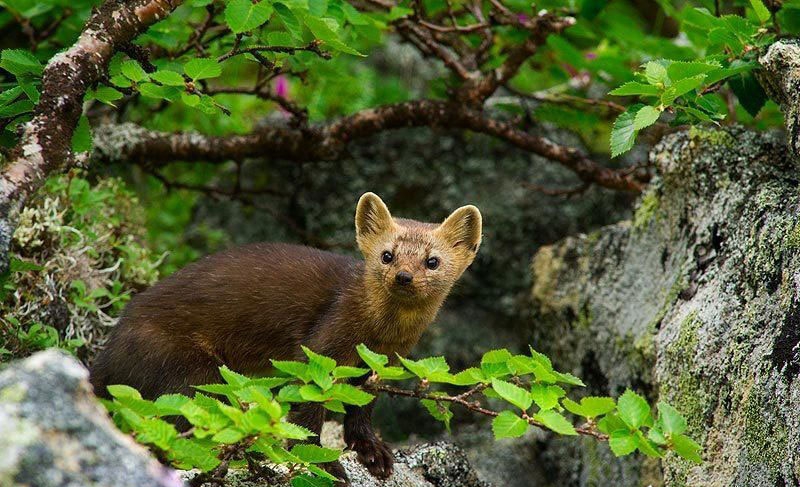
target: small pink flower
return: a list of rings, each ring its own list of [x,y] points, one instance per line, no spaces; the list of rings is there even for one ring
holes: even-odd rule
[[[589,52],[585,54],[585,58],[588,60],[593,60],[597,58],[597,54],[593,52]]]
[[[528,15],[524,14],[519,14],[518,13],[517,18],[520,23],[526,23],[529,19]]]
[[[275,80],[275,93],[279,96],[286,98],[288,98],[289,90],[289,82],[286,76],[280,74]]]

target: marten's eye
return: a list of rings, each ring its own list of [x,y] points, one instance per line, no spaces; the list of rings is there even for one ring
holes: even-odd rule
[[[426,267],[431,270],[435,270],[439,266],[440,262],[438,258],[436,257],[431,257],[426,260]]]
[[[381,259],[384,264],[388,264],[392,262],[394,257],[392,253],[389,251],[384,251],[382,254]]]

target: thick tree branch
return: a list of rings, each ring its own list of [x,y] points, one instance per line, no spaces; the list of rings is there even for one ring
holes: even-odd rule
[[[97,128],[95,136],[96,148],[94,159],[111,163],[138,163],[151,167],[159,167],[174,161],[198,161],[221,162],[268,155],[298,161],[335,160],[343,157],[349,141],[368,137],[386,130],[422,126],[463,129],[494,136],[515,146],[557,162],[575,172],[583,181],[618,190],[639,192],[645,183],[634,175],[601,166],[577,149],[559,145],[546,138],[527,132],[506,121],[491,118],[485,113],[454,102],[434,100],[416,100],[364,110],[329,123],[301,128],[271,126],[258,129],[251,134],[231,136],[205,136],[194,133],[167,133],[151,131],[132,124],[102,126]]]
[[[40,186],[47,175],[57,168],[74,164],[74,158],[71,149],[71,138],[81,114],[83,99],[87,89],[102,77],[109,61],[117,49],[130,41],[150,25],[166,16],[180,4],[182,0],[138,0],[123,2],[108,0],[92,14],[76,43],[66,51],[53,57],[44,70],[40,100],[35,109],[33,119],[26,124],[20,141],[0,174],[0,272],[6,268],[7,255],[16,215],[28,196]]]

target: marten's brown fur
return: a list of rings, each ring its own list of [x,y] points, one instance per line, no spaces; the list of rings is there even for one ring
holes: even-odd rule
[[[363,342],[372,350],[389,355],[408,353],[433,319],[454,283],[473,260],[481,239],[481,215],[475,206],[459,208],[440,225],[392,218],[383,201],[370,192],[360,198],[356,213],[357,241],[365,261],[306,247],[286,244],[253,244],[212,255],[190,265],[137,296],[127,305],[107,344],[96,360],[90,377],[97,393],[105,396],[107,384],[125,384],[138,388],[147,399],[171,392],[192,393],[192,385],[220,382],[218,367],[223,364],[243,374],[256,375],[270,371],[270,359],[304,359],[300,345],[334,358],[340,365],[358,365],[359,359],[354,347]],[[392,459],[390,450],[373,434],[369,408],[349,408],[345,420],[345,440],[374,475],[383,477],[391,474]],[[292,419],[319,434],[326,410],[316,405],[304,405]],[[347,478],[341,466],[335,463],[328,469],[341,478]],[[432,270],[429,259],[436,258],[437,266]]]

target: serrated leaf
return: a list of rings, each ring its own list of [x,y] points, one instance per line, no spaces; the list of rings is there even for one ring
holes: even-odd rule
[[[611,434],[609,438],[609,446],[616,457],[626,456],[637,449],[637,443],[634,435],[627,431],[618,431]]]
[[[639,451],[648,456],[656,458],[661,458],[663,455],[658,451],[657,446],[647,439],[641,431],[636,431],[635,436],[637,447]]]
[[[16,86],[0,93],[0,106],[7,105],[13,101],[23,93],[23,90],[21,86]]]
[[[0,118],[12,118],[24,113],[33,111],[34,103],[30,100],[23,99],[11,103],[4,106],[0,106]]]
[[[489,378],[496,377],[501,377],[511,373],[507,363],[512,357],[511,353],[505,349],[501,349],[497,350],[490,350],[483,355],[481,362],[481,369],[485,377]]]
[[[585,385],[581,379],[577,377],[572,374],[563,372],[555,372],[556,381],[572,385],[581,387],[585,387]]]
[[[645,64],[644,75],[650,85],[663,85],[665,86],[669,84],[669,79],[666,67],[661,62],[655,61],[651,61]]]
[[[647,127],[655,123],[658,119],[661,113],[658,109],[652,106],[646,105],[641,108],[635,115],[633,125],[633,129],[637,131]]]
[[[557,406],[559,402],[559,398],[565,396],[565,391],[560,387],[556,385],[538,384],[531,384],[531,397],[538,407],[544,410],[551,409]]]
[[[302,26],[296,15],[288,7],[282,3],[275,3],[273,6],[278,17],[286,29],[291,35],[295,41],[299,42],[303,41],[303,35]]]
[[[756,117],[768,99],[767,95],[755,77],[752,73],[747,73],[728,79],[728,84],[736,95],[739,102],[752,117]]]
[[[356,347],[357,352],[366,365],[375,371],[377,371],[385,366],[388,362],[388,356],[374,352],[368,349],[367,346],[362,343]]]
[[[185,74],[194,80],[198,80],[212,78],[220,76],[222,73],[222,67],[215,59],[205,58],[193,58],[184,65],[184,70]]]
[[[323,407],[331,411],[339,413],[347,413],[343,403],[337,400],[329,400],[323,403],[322,402]]]
[[[716,70],[720,68],[718,63],[692,61],[691,62],[683,61],[672,61],[667,67],[667,74],[672,83],[688,78],[693,78]]]
[[[750,3],[757,17],[762,24],[766,23],[770,20],[771,16],[770,12],[761,0],[750,0]]]
[[[663,426],[664,433],[668,435],[677,435],[681,434],[686,430],[687,424],[686,419],[672,406],[664,402],[659,402],[657,406],[659,413],[659,421]]]
[[[612,157],[616,157],[628,151],[632,148],[636,138],[637,132],[634,126],[634,122],[636,114],[643,105],[634,105],[618,116],[613,126],[610,139],[610,147]]]
[[[664,91],[661,98],[661,102],[666,105],[670,105],[679,97],[703,85],[705,81],[706,76],[705,74],[680,80],[675,83]]]
[[[226,22],[234,33],[240,33],[250,31],[262,25],[271,17],[273,10],[272,4],[267,1],[262,1],[254,2],[250,0],[230,0],[225,9],[224,16]]]
[[[291,487],[330,487],[331,483],[329,479],[324,479],[305,474],[301,474],[296,476],[291,479]]]
[[[619,413],[619,417],[631,428],[638,428],[645,424],[650,414],[650,407],[645,399],[640,396],[629,389],[617,400],[617,408]]]
[[[143,420],[137,427],[137,432],[136,437],[138,441],[143,443],[152,444],[163,450],[168,450],[174,440],[178,438],[178,433],[173,425],[157,418],[149,418]]]
[[[283,437],[289,439],[296,439],[303,440],[317,435],[308,429],[290,422],[281,422],[276,425],[277,432]]]
[[[235,387],[241,387],[247,384],[250,380],[249,378],[232,370],[223,364],[219,369],[221,375],[226,382],[231,385]]]
[[[306,384],[308,385],[301,386],[299,390],[301,396],[304,401],[319,402],[325,401],[329,397],[323,393],[322,389],[318,386],[314,384]]]
[[[238,429],[233,427],[229,427],[221,430],[212,436],[212,440],[219,443],[226,444],[232,444],[236,443],[245,437],[245,433]]]
[[[573,425],[562,415],[556,411],[551,409],[543,410],[534,415],[533,419],[539,422],[548,428],[557,433],[564,435],[577,435]]]
[[[420,401],[424,407],[428,410],[432,417],[444,423],[447,431],[450,432],[450,421],[453,416],[453,414],[450,409],[450,404],[445,402],[438,402],[434,400],[424,399]]]
[[[111,106],[115,106],[113,102],[122,98],[123,98],[123,94],[113,88],[106,86],[100,86],[91,93],[92,98]]]
[[[331,399],[338,400],[346,404],[361,406],[369,404],[374,398],[374,396],[360,389],[349,384],[340,384],[334,384],[328,393]]]
[[[399,359],[404,366],[416,376],[423,379],[428,379],[441,374],[449,372],[449,366],[444,358],[445,357],[429,357],[416,361],[398,356]]]
[[[205,472],[212,470],[219,465],[220,461],[210,448],[202,446],[196,440],[179,438],[173,442],[167,453],[170,459],[175,463],[178,468],[188,469],[197,468]]]
[[[327,47],[346,53],[358,56],[365,56],[358,51],[342,42],[337,33],[332,27],[331,23],[326,21],[331,19],[322,19],[311,16],[305,17],[305,24],[316,38],[324,42]]]
[[[565,399],[561,402],[567,410],[575,414],[589,418],[594,418],[608,413],[614,410],[616,406],[615,402],[612,398],[606,397],[590,397],[581,398],[580,404],[569,399]]]
[[[643,96],[658,96],[661,91],[659,88],[653,85],[642,83],[632,81],[624,84],[608,93],[611,95],[618,96],[630,96],[634,95]]]
[[[166,70],[160,70],[150,75],[152,79],[159,82],[164,85],[169,86],[174,86],[181,87],[185,85],[185,81],[182,75],[174,71]]]
[[[702,458],[700,454],[702,450],[702,447],[686,435],[679,434],[672,437],[672,449],[683,458],[698,464],[702,464]]]
[[[185,404],[189,402],[190,398],[181,394],[166,394],[168,395],[163,395],[156,399],[154,403],[158,410],[160,415],[175,415],[180,414],[180,408]]]
[[[492,428],[495,438],[495,439],[521,437],[527,430],[529,425],[528,422],[510,411],[502,411],[492,422]]]
[[[313,463],[326,463],[338,460],[341,454],[341,450],[326,448],[310,444],[297,444],[291,449],[291,453],[295,455],[304,462]]]
[[[123,62],[120,66],[121,73],[130,80],[134,82],[141,82],[149,79],[149,76],[139,64],[136,60],[128,60]]]
[[[88,118],[84,115],[82,115],[79,120],[72,137],[72,150],[75,152],[86,152],[92,150],[92,133]],[[115,386],[108,386],[110,388]]]
[[[18,49],[4,49],[0,54],[0,67],[18,77],[26,75],[30,75],[41,76],[43,69],[41,62],[31,53],[27,51]]]
[[[370,370],[365,368],[346,366],[337,366],[333,371],[333,375],[336,379],[347,378],[360,377],[370,372]]]
[[[142,397],[138,390],[132,387],[125,385],[118,384],[120,385],[111,385],[107,386],[107,390],[111,396],[118,399],[131,398],[142,399]]]
[[[532,405],[532,398],[530,393],[523,388],[502,380],[494,378],[491,382],[492,384],[492,389],[501,397],[512,404],[523,410],[527,410]]]
[[[463,386],[481,383],[487,380],[480,369],[473,367],[464,370],[454,375],[450,383]]]
[[[270,360],[274,368],[291,376],[299,378],[304,382],[308,382],[311,380],[307,364],[299,361],[292,361]]]

